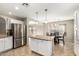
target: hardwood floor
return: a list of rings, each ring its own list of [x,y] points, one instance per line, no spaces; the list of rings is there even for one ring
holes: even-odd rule
[[[54,56],[75,56],[74,51],[74,49],[69,47],[57,45],[56,47],[55,45],[54,52]]]
[[[0,54],[0,56],[41,56],[39,54],[32,52],[30,48],[26,46],[25,46],[18,48],[10,50],[11,51],[7,51]],[[53,53],[54,55],[51,56],[74,56],[74,50],[72,48],[68,48],[65,46],[55,45],[55,47]]]

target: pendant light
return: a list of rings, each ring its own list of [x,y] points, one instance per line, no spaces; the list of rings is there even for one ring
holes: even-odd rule
[[[35,12],[35,19],[38,20],[38,12]],[[34,24],[38,24],[38,22],[34,21]]]
[[[36,16],[37,21],[38,19],[38,12],[35,12]]]
[[[48,9],[43,10],[45,11],[45,21],[48,21],[47,20],[47,13]],[[46,23],[47,23],[48,22],[46,22]]]
[[[48,9],[44,9],[45,13],[45,22],[47,25],[47,13]],[[49,26],[47,26],[47,30],[48,28],[47,32],[50,32],[49,29],[50,31]]]

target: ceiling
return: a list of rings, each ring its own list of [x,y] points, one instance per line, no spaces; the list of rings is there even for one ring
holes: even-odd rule
[[[11,12],[13,13],[9,16],[15,16],[24,18],[25,17],[29,17],[33,19],[38,20],[42,22],[44,22],[49,21],[47,22],[53,21],[57,21],[68,20],[73,19],[73,15],[76,10],[79,10],[79,4],[77,3],[29,3],[29,7],[28,5],[27,7],[22,5],[22,3],[0,3],[0,14],[7,15],[9,15],[9,12]],[[47,21],[45,18],[45,13],[44,9],[48,9],[47,14]],[[16,7],[20,8],[17,10],[15,10],[15,6]],[[38,19],[36,13],[36,12],[38,12]]]

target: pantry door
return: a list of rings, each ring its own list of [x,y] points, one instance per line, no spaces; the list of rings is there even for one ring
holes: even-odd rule
[[[79,56],[79,11],[77,11],[75,12],[74,21],[74,50],[75,54]]]

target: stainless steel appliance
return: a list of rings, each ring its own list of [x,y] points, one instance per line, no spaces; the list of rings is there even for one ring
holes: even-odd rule
[[[22,46],[22,42],[21,35],[21,24],[12,24],[11,26],[12,30],[13,40],[13,48],[16,48]]]
[[[22,45],[26,45],[27,37],[27,32],[26,25],[23,24],[22,27]]]
[[[12,27],[13,39],[13,48],[16,48],[21,46],[22,44],[21,31],[21,24],[12,24],[11,27]]]
[[[26,32],[27,34],[26,25],[22,24],[11,24],[11,34],[13,37],[13,48],[22,47],[20,46],[26,45],[27,37],[27,36]]]

